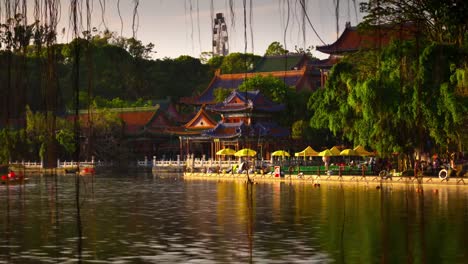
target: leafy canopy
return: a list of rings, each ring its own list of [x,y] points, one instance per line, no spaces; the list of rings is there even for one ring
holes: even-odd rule
[[[275,102],[284,102],[289,89],[289,87],[281,80],[270,75],[265,76],[259,75],[255,75],[255,76],[248,78],[238,87],[239,91],[245,91],[258,90],[269,98]]]

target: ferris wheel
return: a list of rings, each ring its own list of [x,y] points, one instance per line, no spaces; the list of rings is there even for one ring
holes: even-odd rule
[[[224,56],[228,54],[229,53],[228,40],[228,35],[227,28],[223,14],[224,13],[217,13],[215,18],[214,19],[213,32],[212,30],[213,36],[212,34],[213,46],[213,56]]]

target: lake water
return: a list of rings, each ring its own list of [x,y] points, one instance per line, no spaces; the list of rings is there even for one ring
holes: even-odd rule
[[[386,187],[379,189],[362,184],[322,184],[319,188],[310,183],[297,183],[279,182],[248,185],[242,182],[222,181],[185,180],[178,175],[160,176],[149,174],[127,175],[99,174],[94,177],[80,177],[79,207],[76,202],[75,176],[31,176],[29,183],[24,186],[0,186],[0,263],[378,263],[468,263],[468,187],[425,187],[424,192],[417,192],[414,185]]]

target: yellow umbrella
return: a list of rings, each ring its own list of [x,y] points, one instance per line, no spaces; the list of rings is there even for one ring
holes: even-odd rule
[[[326,156],[334,156],[334,154],[328,149],[327,149],[323,151],[319,153],[318,152],[318,156],[323,156],[321,157]]]
[[[233,155],[237,152],[235,150],[228,148],[224,148],[216,152],[216,155]]]
[[[339,155],[344,156],[359,156],[357,152],[355,150],[351,149],[345,149],[339,153],[341,154]]]
[[[271,153],[272,156],[276,156],[285,157],[283,156],[289,157],[290,155],[287,151],[281,150],[276,150],[278,151],[273,151],[275,152]]]
[[[254,156],[256,155],[256,151],[253,150],[248,148],[243,148],[245,149],[242,149],[238,151],[234,154],[237,157]]]
[[[339,156],[341,152],[336,146],[335,146],[331,148],[330,151],[333,155],[331,156]]]
[[[354,151],[360,156],[374,156],[374,153],[373,153],[366,151],[364,147],[360,145],[358,145],[358,146],[354,148]]]
[[[307,148],[300,152],[296,152],[295,155],[297,157],[316,156],[318,155],[318,152],[313,149],[309,146]]]

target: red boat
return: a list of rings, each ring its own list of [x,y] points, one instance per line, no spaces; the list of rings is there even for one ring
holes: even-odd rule
[[[17,174],[12,170],[9,169],[7,165],[0,165],[0,178],[1,184],[20,184],[25,183],[28,179],[23,176],[25,175],[21,174]]]
[[[82,176],[93,175],[95,174],[95,169],[92,167],[86,167],[82,169],[81,169],[79,174]]]

